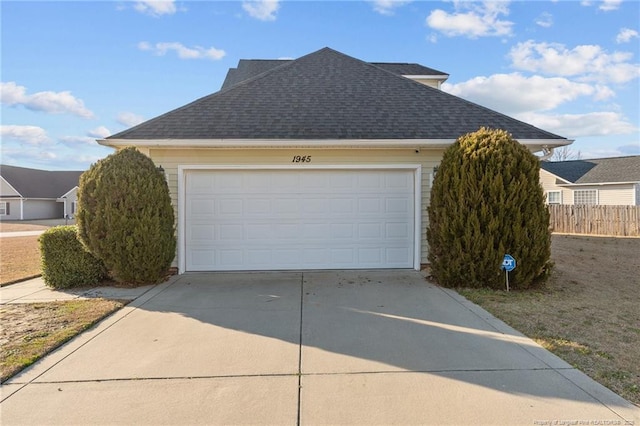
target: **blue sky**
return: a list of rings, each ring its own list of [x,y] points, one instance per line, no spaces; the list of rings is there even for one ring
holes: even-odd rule
[[[444,90],[576,141],[571,149],[585,158],[640,154],[640,2],[615,0],[571,1],[414,1],[392,0],[368,1],[166,1],[1,1],[1,111],[2,163],[50,170],[83,169],[113,151],[94,142],[220,89],[228,68],[236,66],[239,59],[296,58],[326,46],[369,62],[415,62],[450,74]]]

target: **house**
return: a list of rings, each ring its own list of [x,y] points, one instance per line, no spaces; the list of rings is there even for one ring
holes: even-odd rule
[[[443,151],[460,136],[484,126],[504,129],[534,152],[572,143],[564,138],[437,89],[447,74],[416,64],[367,63],[326,47],[298,59],[287,61],[240,61],[238,67],[230,70],[221,90],[98,142],[116,148],[135,146],[165,170],[176,213],[178,246],[175,264],[180,271],[412,268],[427,262],[427,210],[433,173],[442,158]]]
[[[542,161],[541,166],[540,177],[543,188],[547,196],[547,204],[558,204],[619,205],[640,205],[640,156],[627,156],[621,157],[553,162]]]
[[[79,180],[82,171],[49,171],[5,165],[0,165],[0,220],[21,220],[54,219],[74,216],[77,208],[77,192]]]

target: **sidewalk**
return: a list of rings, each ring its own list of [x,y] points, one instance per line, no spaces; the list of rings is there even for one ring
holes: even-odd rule
[[[45,231],[43,230],[39,230],[37,231],[18,231],[0,232],[0,238],[16,237],[35,236],[41,235]]]
[[[72,289],[56,290],[52,289],[45,284],[41,276],[33,279],[6,286],[0,288],[0,305],[8,304],[29,303],[45,302],[97,298],[120,299],[132,300],[139,297],[154,287],[153,285],[134,288],[106,287],[78,288]]]

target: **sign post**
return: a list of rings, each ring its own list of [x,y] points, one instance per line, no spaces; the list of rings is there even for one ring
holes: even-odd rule
[[[505,270],[506,282],[506,288],[508,292],[509,290],[509,272],[515,269],[516,267],[516,260],[510,255],[505,253],[501,267],[501,269]]]

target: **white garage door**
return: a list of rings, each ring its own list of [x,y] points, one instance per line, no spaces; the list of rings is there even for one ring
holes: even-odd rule
[[[414,170],[332,170],[296,170],[191,170],[186,172],[185,199],[185,265],[187,271],[262,270],[392,268],[414,268]]]

